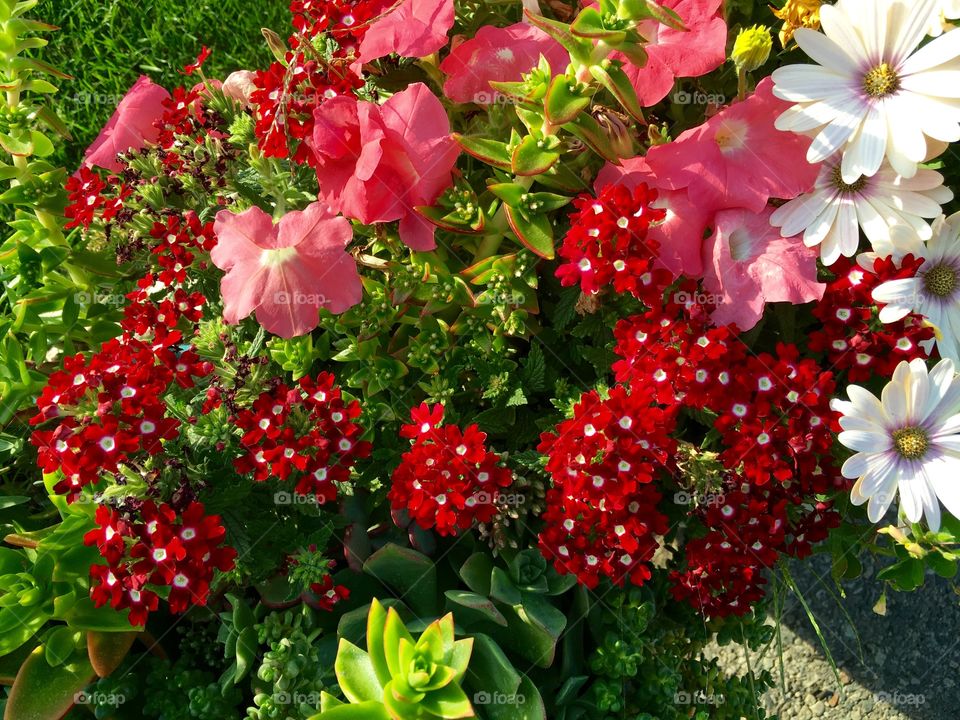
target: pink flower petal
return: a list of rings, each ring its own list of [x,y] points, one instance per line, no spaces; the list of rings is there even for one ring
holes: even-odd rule
[[[453,26],[455,18],[454,0],[400,0],[397,7],[371,25],[360,44],[359,61],[366,63],[393,53],[405,57],[425,57],[443,48],[448,42],[447,34]]]
[[[140,149],[157,140],[161,131],[153,125],[164,114],[163,101],[170,97],[169,93],[163,88],[155,84],[146,76],[141,76],[121,101],[113,114],[98,136],[85,153],[84,164],[90,167],[96,166],[117,172],[123,168],[116,160],[118,154]]]
[[[519,81],[522,75],[537,66],[541,54],[546,58],[555,74],[561,73],[569,63],[569,55],[562,46],[539,29],[526,23],[520,23],[503,28],[486,25],[480,28],[474,37],[458,45],[440,65],[440,70],[448,76],[444,86],[444,94],[454,102],[467,103],[492,104],[500,95],[489,86],[491,81]]]
[[[318,310],[322,307],[339,314],[362,300],[362,287],[355,261],[345,250],[352,236],[352,228],[345,218],[334,216],[330,209],[321,203],[313,203],[303,211],[288,212],[276,226],[264,211],[256,206],[238,215],[225,210],[218,213],[214,228],[219,242],[210,255],[217,268],[228,271],[221,282],[225,320],[233,325],[254,312],[259,323],[268,331],[285,338],[306,334],[318,325]]]
[[[759,213],[742,210],[727,210],[717,213],[715,234],[706,241],[704,249],[705,276],[704,288],[717,295],[717,304],[711,318],[719,325],[736,324],[742,332],[753,328],[762,317],[766,302],[787,302],[799,304],[821,300],[826,287],[817,281],[817,252],[805,247],[799,237],[782,238],[778,229],[770,225],[771,207]]]

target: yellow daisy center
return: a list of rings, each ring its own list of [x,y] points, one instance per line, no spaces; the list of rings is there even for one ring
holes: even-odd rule
[[[888,63],[884,62],[868,71],[864,76],[863,81],[863,87],[868,96],[875,98],[884,98],[896,92],[900,89],[900,79],[896,72]]]
[[[919,460],[926,454],[930,447],[929,437],[923,429],[916,427],[908,427],[895,431],[892,436],[894,447],[897,452],[905,459],[910,460]]]
[[[934,267],[924,275],[924,285],[927,292],[935,297],[944,298],[951,296],[957,288],[958,282],[957,272],[952,266],[941,264]]]

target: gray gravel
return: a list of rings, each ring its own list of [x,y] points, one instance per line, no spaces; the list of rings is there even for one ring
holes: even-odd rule
[[[867,563],[864,578],[844,584],[845,598],[834,597],[835,586],[829,576],[829,559],[824,557],[793,567],[794,579],[815,616],[839,670],[839,682],[798,598],[790,594],[785,601],[782,632],[784,687],[780,687],[780,659],[774,644],[759,661],[755,652],[750,665],[769,670],[779,685],[764,698],[769,714],[778,713],[781,720],[955,720],[960,719],[960,595],[950,581],[930,575],[923,586],[913,593],[887,592],[886,615],[880,616],[872,610],[882,591],[882,583],[872,578],[876,568]],[[742,646],[719,648],[720,661],[730,670],[745,674],[747,663]],[[838,603],[839,599],[850,618],[846,618]]]

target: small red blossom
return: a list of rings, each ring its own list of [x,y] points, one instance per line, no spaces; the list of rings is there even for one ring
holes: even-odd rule
[[[486,436],[475,424],[463,430],[453,425],[442,425],[443,407],[423,404],[411,411],[412,424],[403,426],[401,436],[414,439],[411,449],[402,456],[400,464],[393,473],[391,489],[388,494],[393,510],[405,510],[420,527],[435,530],[441,535],[456,535],[479,522],[489,522],[497,513],[497,502],[501,489],[513,484],[512,471],[500,465],[500,457],[485,446]]]
[[[650,305],[658,305],[664,290],[674,279],[672,273],[656,265],[659,254],[659,243],[648,235],[651,225],[661,222],[666,218],[665,210],[652,207],[658,193],[641,182],[631,190],[622,185],[607,186],[595,197],[584,194],[573,202],[578,211],[571,216],[571,226],[558,253],[566,262],[557,269],[556,273],[564,287],[579,284],[584,293],[593,294],[610,285],[618,292],[629,292]]]
[[[210,56],[211,52],[207,46],[202,45],[201,50],[194,62],[184,66],[183,70],[183,74],[187,75],[191,75],[199,70]]]

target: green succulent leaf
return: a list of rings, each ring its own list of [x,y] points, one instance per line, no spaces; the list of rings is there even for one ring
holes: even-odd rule
[[[368,654],[348,641],[341,639],[335,663],[335,671],[339,685],[345,696],[353,703],[376,702],[382,701],[383,695],[383,688],[378,679],[372,663]]]

